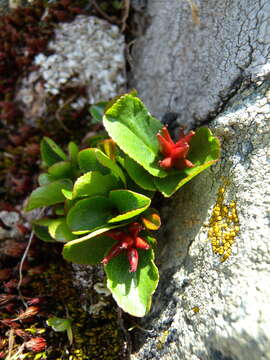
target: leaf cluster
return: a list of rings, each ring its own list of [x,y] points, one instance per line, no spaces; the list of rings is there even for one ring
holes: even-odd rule
[[[138,235],[150,245],[150,249],[136,249],[138,256],[138,264],[135,271],[129,271],[129,261],[124,250],[117,255],[113,256],[105,266],[107,285],[118,304],[127,312],[135,316],[144,316],[150,309],[152,295],[158,283],[158,271],[154,261],[154,251],[156,240],[151,236],[151,231],[160,228],[160,218],[157,211],[151,208],[151,201],[156,191],[160,191],[164,196],[169,197],[188,181],[205,169],[216,162],[219,156],[219,142],[206,127],[198,129],[191,140],[188,158],[195,166],[189,169],[164,171],[159,165],[162,156],[156,134],[163,128],[161,122],[150,114],[144,104],[133,92],[119,97],[107,104],[103,103],[90,109],[91,113],[99,121],[104,110],[103,124],[108,134],[107,138],[102,138],[92,147],[80,150],[75,143],[69,142],[66,153],[51,139],[45,137],[41,143],[42,166],[46,171],[39,176],[39,186],[30,196],[26,209],[28,211],[41,207],[49,207],[45,217],[34,222],[33,227],[35,233],[40,239],[50,242],[56,241],[65,243],[63,249],[63,258],[77,263],[94,265],[100,263],[117,245],[117,238],[111,235],[117,232],[127,235],[129,224],[142,224],[143,229]]]

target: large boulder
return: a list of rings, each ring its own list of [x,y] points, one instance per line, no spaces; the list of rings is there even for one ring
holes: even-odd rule
[[[207,123],[221,142],[222,156],[220,162],[186,185],[170,200],[165,202],[163,209],[163,230],[159,242],[158,261],[161,274],[160,285],[155,295],[152,311],[142,322],[141,327],[149,331],[137,330],[134,336],[135,344],[132,359],[193,360],[211,359],[236,360],[270,359],[270,343],[269,286],[270,280],[269,225],[267,215],[269,191],[269,163],[267,159],[267,147],[269,143],[270,94],[268,53],[270,40],[268,18],[270,2],[232,1],[203,2],[198,9],[200,14],[200,25],[193,22],[188,3],[177,1],[165,2],[161,1],[149,2],[148,13],[151,17],[151,24],[144,35],[135,45],[132,82],[153,113],[160,117],[168,111],[179,112],[179,121],[189,126]]]

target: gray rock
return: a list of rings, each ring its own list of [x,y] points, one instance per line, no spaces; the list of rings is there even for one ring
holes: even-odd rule
[[[268,73],[270,69],[267,63],[270,40],[269,24],[270,2],[266,0],[259,1],[247,0],[237,1],[233,0],[201,1],[157,0],[148,2],[148,10],[146,14],[151,24],[147,30],[145,35],[136,41],[133,53],[133,70],[132,85],[138,90],[139,94],[149,107],[151,112],[158,117],[162,117],[164,112],[171,111],[180,113],[180,121],[186,124],[200,121],[217,114],[222,108],[226,99],[239,88],[244,78],[250,78],[255,79]],[[196,24],[192,17],[190,3],[197,4],[201,24]]]
[[[234,1],[200,2],[200,25],[193,24],[188,3],[177,1],[165,2],[160,0],[148,3],[152,22],[145,35],[135,46],[132,85],[136,87],[152,112],[161,117],[167,111],[180,112],[180,122],[191,125],[197,120],[201,123],[207,123],[220,139],[222,147],[222,157],[219,162],[186,185],[171,199],[164,202],[162,218],[164,226],[160,238],[157,259],[161,275],[160,283],[154,298],[151,313],[142,320],[141,327],[149,331],[137,330],[134,335],[135,343],[131,360],[151,359],[172,360],[239,360],[270,359],[270,326],[269,303],[270,296],[269,205],[269,159],[267,153],[269,143],[270,91],[268,58],[270,38],[266,19],[269,15],[269,2]],[[215,253],[210,240],[214,225],[219,231],[221,223],[237,233],[229,247],[231,254],[225,261],[221,261],[223,256]],[[233,223],[225,213],[225,206],[230,213],[234,207],[239,223]],[[214,216],[218,205],[222,209],[221,220]]]
[[[143,322],[144,326],[155,330],[156,336],[148,339],[141,335],[141,342],[147,342],[131,359],[145,359],[145,350],[149,352],[154,349],[157,353],[153,358],[164,359],[215,359],[230,357],[234,359],[270,359],[270,316],[268,311],[270,292],[268,285],[270,281],[269,261],[270,261],[268,216],[269,203],[266,199],[270,192],[269,173],[266,150],[269,140],[269,118],[270,108],[267,98],[270,94],[269,82],[256,88],[252,88],[240,95],[234,97],[224,113],[211,124],[213,130],[222,142],[223,155],[221,161],[217,165],[194,180],[175,196],[163,213],[163,217],[167,233],[160,238],[160,250],[158,259],[161,275],[161,281],[158,292],[154,297],[153,311]],[[236,202],[240,231],[232,247],[232,254],[224,263],[220,262],[221,257],[213,253],[208,234],[210,225],[209,220],[216,202],[218,188],[226,180],[230,181],[225,188],[224,204],[229,205],[232,201]],[[160,338],[164,330],[168,330],[163,353],[157,350],[160,346]]]

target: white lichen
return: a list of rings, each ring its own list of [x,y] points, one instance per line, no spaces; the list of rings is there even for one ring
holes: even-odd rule
[[[60,96],[65,93],[65,89],[81,87],[86,89],[86,95],[80,95],[70,103],[71,108],[78,110],[82,109],[85,105],[108,100],[125,91],[126,87],[125,56],[124,57],[125,45],[124,37],[120,32],[117,26],[110,24],[106,21],[92,16],[78,15],[73,22],[60,24],[55,31],[54,38],[48,45],[48,50],[53,54],[47,55],[41,53],[36,56],[33,63],[38,66],[38,69],[30,73],[18,83],[18,87],[15,98],[24,114],[25,121],[32,124],[38,119],[46,115],[47,104],[50,104],[50,96],[58,96],[59,107],[67,100]]]
[[[50,42],[48,48],[55,53],[49,56],[42,54],[37,55],[35,59],[35,64],[40,66],[39,72],[41,73],[44,80],[44,86],[46,93],[53,95],[61,94],[61,88],[66,85],[71,86],[87,86],[88,98],[89,103],[94,103],[102,100],[106,100],[115,96],[119,93],[119,89],[125,84],[125,66],[124,49],[125,45],[123,35],[121,35],[117,26],[108,24],[106,21],[95,17],[88,17],[80,15],[71,23],[62,23],[56,31],[54,40]],[[85,102],[80,101],[75,104],[83,107]]]

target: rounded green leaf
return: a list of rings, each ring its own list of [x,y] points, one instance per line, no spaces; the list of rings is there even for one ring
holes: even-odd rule
[[[126,252],[122,253],[111,260],[105,267],[105,271],[107,275],[107,285],[118,305],[126,312],[137,317],[143,317],[148,313],[151,307],[152,294],[153,294],[157,286],[159,278],[158,270],[154,262],[154,254],[152,249],[148,250],[138,250],[139,254],[139,259],[137,271],[132,273],[129,272],[129,264]]]
[[[109,174],[110,170],[106,167],[102,165],[101,164],[97,159],[95,149],[93,148],[89,148],[83,150],[79,152],[78,157],[78,161],[80,169],[84,172],[94,171],[98,171],[102,174],[104,175]]]
[[[120,182],[117,181],[116,177],[110,174],[106,175],[102,175],[102,174],[96,171],[88,172],[77,179],[74,185],[73,192],[73,198],[88,196],[88,197],[98,195],[107,195],[111,189],[115,189],[121,187]]]
[[[67,224],[68,226],[74,234],[81,234],[93,231],[100,227],[104,226],[111,217],[114,207],[113,203],[106,197],[98,196],[93,197],[89,198],[78,201],[71,209],[68,213],[67,218]]]
[[[62,251],[63,256],[66,260],[71,261],[75,263],[89,265],[94,265],[100,263],[101,261],[109,250],[115,244],[115,240],[112,239],[106,236],[98,236],[89,239],[85,241],[82,241],[79,239],[66,243],[63,248],[63,253]]]
[[[92,117],[92,121],[91,122],[95,124],[100,123],[102,120],[102,116],[103,118],[104,111],[108,103],[109,102],[100,102],[93,105],[89,108],[89,111]]]
[[[55,317],[51,317],[45,322],[50,326],[51,326],[53,330],[57,332],[61,332],[65,331],[71,327],[72,321],[71,319]]]
[[[211,129],[204,127],[197,129],[195,135],[191,138],[190,145],[190,149],[187,158],[191,161],[196,165],[202,165],[206,163],[219,160],[220,154],[220,143],[217,137],[213,136]]]
[[[94,149],[94,151],[96,155],[96,157],[100,164],[110,169],[112,173],[120,178],[124,185],[126,182],[125,176],[122,170],[118,165],[99,149]]]
[[[125,168],[132,180],[142,188],[148,190],[152,191],[156,191],[156,188],[154,182],[154,177],[141,166],[136,162],[127,156],[125,156],[124,165]]]
[[[47,137],[44,137],[41,142],[41,147],[40,145],[41,153],[41,157],[43,161],[48,166],[50,166],[60,161],[67,160],[67,158],[65,154],[59,146],[51,139]]]
[[[141,165],[151,174],[155,176],[162,177],[167,176],[167,174],[164,170],[160,168],[158,163],[159,145],[156,135],[162,127],[161,122],[150,115],[147,109],[141,101],[140,99],[129,94],[127,94],[120,97],[105,113],[103,119],[103,123],[109,135],[126,154]]]
[[[73,175],[73,171],[72,166],[70,161],[60,161],[49,167],[48,172],[49,175],[54,178],[54,180],[69,178],[71,178],[72,180]]]
[[[41,173],[43,174],[40,174],[38,178],[38,182],[40,186],[46,185],[54,181],[55,180],[53,176],[46,173]]]
[[[58,180],[50,183],[46,185],[39,187],[30,194],[26,208],[26,212],[40,207],[48,206],[63,202],[65,198],[61,190],[63,189],[67,190],[71,190],[73,185],[71,180],[67,179],[61,179],[63,180]]]
[[[46,242],[56,242],[56,240],[50,236],[48,229],[48,225],[47,225],[40,223],[34,223],[33,225],[32,223],[32,228],[36,236],[40,239]]]
[[[112,190],[109,195],[109,198],[112,202],[120,214],[108,220],[109,223],[122,221],[133,217],[139,214],[149,207],[151,203],[151,199],[141,194],[128,190]]]
[[[49,225],[48,230],[52,238],[60,242],[67,242],[76,239],[76,237],[70,230],[67,225],[65,217],[61,217],[57,219],[52,219]]]
[[[48,228],[51,223],[53,220],[49,218],[45,217],[42,218],[37,220],[36,220],[32,223],[32,227],[36,236],[40,239],[46,242],[56,242],[56,241],[54,238],[53,239],[49,233]]]
[[[73,192],[70,190],[62,189],[62,192],[65,198],[69,200],[72,200],[73,198]]]

